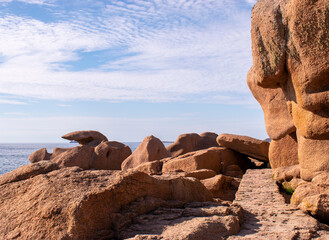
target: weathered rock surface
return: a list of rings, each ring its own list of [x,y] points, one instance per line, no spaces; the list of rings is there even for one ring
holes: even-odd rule
[[[255,5],[252,12],[252,43],[253,65],[248,75],[248,84],[255,97],[261,105],[264,111],[266,128],[270,137],[275,140],[280,140],[297,129],[298,157],[302,179],[309,181],[317,175],[323,172],[329,172],[328,148],[329,144],[329,116],[328,112],[329,102],[329,61],[328,57],[329,49],[329,2],[324,0],[315,1],[301,0],[259,0]],[[289,143],[282,152],[288,152]]]
[[[92,169],[105,170],[121,170],[121,165],[124,160],[132,154],[131,149],[126,145],[122,143],[114,141],[105,141],[101,143],[96,147],[95,146],[94,154],[92,159],[91,166]]]
[[[269,151],[269,159],[271,167],[271,168],[286,167],[290,166],[297,165],[299,164],[298,159],[298,147],[296,133],[294,132],[292,133],[287,135],[281,139],[279,140],[272,140],[270,144]]]
[[[312,217],[286,203],[283,197],[280,193],[277,185],[271,178],[271,169],[254,169],[252,170],[248,170],[242,179],[234,203],[239,205],[243,208],[243,212],[245,220],[241,227],[241,231],[237,235],[228,237],[229,240],[238,239],[304,239],[302,240],[315,239],[324,240],[328,238],[329,234],[329,226],[320,223]]]
[[[298,137],[298,152],[300,168],[301,176],[303,179],[309,181],[317,175],[325,172],[329,173],[329,139],[325,140],[307,139],[300,135]]]
[[[260,160],[267,161],[268,161],[269,142],[260,140],[251,137],[232,134],[222,134],[217,137],[217,141],[219,145],[233,150],[242,153]]]
[[[295,166],[281,167],[280,167],[273,169],[273,179],[274,179],[279,183],[281,183],[285,181],[289,181],[293,179],[294,178],[300,178],[300,166],[298,165],[293,165]]]
[[[169,208],[162,207],[157,209],[151,213],[139,216],[133,219],[133,224],[127,229],[120,234],[120,239],[158,239],[187,240],[198,239],[217,240],[238,233],[239,231],[242,220],[241,207],[234,205],[224,205],[216,203],[199,203],[195,202],[184,206],[178,204],[174,205]]]
[[[62,137],[62,138],[73,141],[77,141],[80,145],[87,145],[93,147],[97,146],[97,145],[103,141],[108,141],[107,137],[105,136],[101,133],[97,131],[91,130],[87,130],[89,131],[77,131],[69,133],[63,136]]]
[[[126,170],[132,168],[134,168],[143,163],[149,162],[157,160],[160,160],[171,156],[169,152],[167,150],[162,142],[157,138],[152,135],[147,137],[143,140],[143,141],[137,148],[129,157],[125,159],[121,166],[121,170]]]
[[[144,173],[96,170],[83,171],[77,167],[56,170],[46,174],[42,174],[20,181],[8,183],[0,186],[0,239],[7,239],[110,239],[116,237],[119,232],[130,224],[135,215],[122,211],[125,207],[141,198],[149,197],[164,200],[174,200],[186,203],[194,201],[208,201],[212,200],[211,194],[199,181],[194,178],[171,177],[165,178],[153,178]],[[140,209],[136,210],[137,214],[144,214],[155,209],[156,205],[150,207],[145,201]]]
[[[29,157],[29,161],[32,163],[33,163],[45,160],[50,160],[51,156],[52,155],[48,153],[46,148],[41,148],[43,149],[40,149],[32,153]]]
[[[175,142],[168,146],[167,149],[171,154],[171,156],[176,157],[184,154],[187,153],[212,147],[218,147],[218,145],[216,141],[216,139],[218,135],[216,133],[206,132],[199,135],[195,133],[189,133],[180,135]]]

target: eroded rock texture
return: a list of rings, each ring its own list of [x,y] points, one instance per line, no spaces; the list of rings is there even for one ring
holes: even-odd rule
[[[179,201],[183,204],[196,201],[197,202],[212,201],[212,195],[196,178],[170,177],[161,177],[153,178],[144,173],[100,170],[92,170],[84,171],[76,166],[52,171],[48,173],[30,176],[24,180],[9,181],[0,186],[0,239],[112,239],[130,224],[133,218],[151,211],[161,206],[170,205],[170,201]],[[142,198],[141,204],[130,211],[123,211],[128,206]],[[153,204],[147,199],[153,199]]]
[[[328,152],[329,140],[329,29],[329,2],[325,0],[310,1],[306,0],[259,0],[255,5],[252,12],[252,43],[253,65],[248,74],[248,84],[253,94],[261,105],[264,112],[266,128],[269,136],[274,140],[272,149],[274,152],[278,145],[283,149],[283,154],[288,152],[288,148],[294,148],[293,152],[298,152],[298,159],[302,178],[309,181],[318,174],[329,171],[329,156]],[[274,167],[292,166],[295,162],[288,158],[285,162],[283,155],[277,158],[275,154],[270,154],[270,160]],[[298,143],[294,145],[291,139],[281,140],[296,131]],[[289,142],[286,146],[279,142]]]

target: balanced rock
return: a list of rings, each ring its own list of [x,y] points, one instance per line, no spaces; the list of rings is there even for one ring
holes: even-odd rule
[[[94,155],[91,164],[91,168],[95,169],[110,170],[121,170],[121,165],[124,160],[132,153],[130,148],[122,143],[114,141],[105,141],[101,143],[96,147],[95,146]]]
[[[298,165],[298,147],[296,133],[294,132],[292,133],[287,135],[281,139],[279,140],[273,140],[270,142],[269,151],[269,159],[271,167],[271,168],[286,167],[296,165]]]
[[[147,197],[161,199],[169,202],[173,200],[185,203],[196,201],[200,202],[212,200],[211,193],[197,180],[193,178],[154,178],[143,173],[101,170],[82,171],[77,167],[56,170],[49,173],[35,176],[22,181],[5,184],[0,186],[0,239],[109,239],[116,238],[120,230],[124,230],[138,214],[144,214],[155,209],[150,208],[147,201],[142,201],[139,209],[126,214],[124,210],[140,198]]]
[[[62,137],[62,138],[73,141],[77,141],[80,145],[87,145],[93,147],[97,146],[97,145],[103,141],[108,141],[108,139],[101,133],[97,131],[91,130],[87,130],[89,131],[77,131],[69,133],[63,136]]]
[[[30,162],[33,163],[45,160],[50,160],[51,156],[52,155],[48,153],[46,148],[41,148],[43,149],[40,149],[32,153],[29,157]]]
[[[157,138],[152,135],[147,137],[143,140],[143,141],[131,155],[122,162],[121,168],[122,170],[126,170],[132,168],[134,168],[143,163],[158,160],[169,157],[171,155],[170,154],[167,150],[162,142]]]
[[[216,141],[216,139],[218,135],[216,133],[206,132],[199,135],[195,133],[189,133],[180,135],[175,142],[168,146],[167,149],[171,154],[171,156],[176,157],[180,155],[182,155],[186,153],[208,148],[213,147],[218,147],[218,145]]]
[[[217,141],[219,145],[233,150],[242,153],[260,160],[267,161],[268,161],[269,142],[268,144],[268,142],[245,136],[230,134],[222,134],[217,137]]]

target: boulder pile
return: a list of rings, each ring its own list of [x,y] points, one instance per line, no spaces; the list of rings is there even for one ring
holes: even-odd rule
[[[80,145],[72,148],[55,148],[51,154],[45,149],[40,149],[30,155],[31,164],[25,165],[5,174],[0,177],[0,239],[116,239],[155,236],[159,239],[196,239],[206,235],[208,239],[217,239],[238,233],[243,222],[242,208],[232,203],[244,173],[247,169],[256,167],[249,157],[258,157],[257,152],[268,146],[266,142],[254,139],[251,152],[220,146],[218,135],[213,133],[195,134],[182,134],[177,141],[166,148],[159,138],[152,136],[146,137],[133,153],[125,144],[108,140],[104,135],[96,131],[78,131],[62,136],[66,139],[77,141]],[[230,135],[235,142],[245,137]],[[258,161],[268,161],[268,156],[262,156]]]

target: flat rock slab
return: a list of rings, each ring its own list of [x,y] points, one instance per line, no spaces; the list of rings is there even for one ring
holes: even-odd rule
[[[272,169],[249,169],[243,177],[238,190],[234,203],[239,204],[243,209],[245,220],[241,227],[241,231],[236,235],[228,237],[229,240],[238,239],[320,239],[322,240],[329,239],[329,226],[322,224],[312,217],[297,209],[285,203],[284,197],[280,194],[279,189],[272,177]]]

